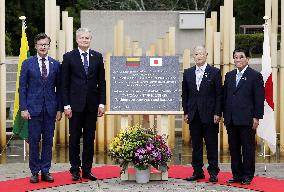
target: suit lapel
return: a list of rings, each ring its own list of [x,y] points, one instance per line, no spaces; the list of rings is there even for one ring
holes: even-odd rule
[[[189,82],[191,82],[192,86],[192,87],[196,88],[194,89],[197,93],[196,79],[196,73],[195,75],[196,66],[192,67],[194,68],[190,68],[188,75],[189,77]]]
[[[83,64],[80,53],[78,49],[78,47],[75,51],[75,56],[74,59],[76,64],[77,62],[79,66],[78,66],[83,74],[86,75]]]
[[[39,64],[37,56],[34,56],[33,60],[32,64],[33,62],[33,66],[32,66],[34,69],[34,73],[35,71],[36,75],[39,79],[42,84],[43,82],[43,80],[41,76],[41,73],[39,65],[42,65],[40,64]]]
[[[199,91],[201,90],[205,83],[205,82],[207,79],[210,73],[210,67],[208,63],[205,69],[205,71],[200,84]]]
[[[89,63],[88,76],[94,71],[96,62],[95,61],[96,58],[95,57],[94,51],[90,49],[89,52]]]
[[[49,65],[49,73],[47,79],[48,82],[52,77],[54,70],[54,63],[50,57],[48,57]]]
[[[234,86],[236,87],[235,92],[239,90],[241,86],[245,83],[247,74],[249,69],[248,67],[243,74],[237,86],[238,87]],[[236,79],[235,81],[235,86],[236,84]],[[236,78],[236,73],[235,76]]]

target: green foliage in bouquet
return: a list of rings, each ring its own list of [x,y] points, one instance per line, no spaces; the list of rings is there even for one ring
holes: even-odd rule
[[[109,150],[109,154],[112,159],[123,168],[121,172],[124,172],[127,168],[129,163],[131,163],[137,168],[141,170],[146,169],[151,165],[156,168],[162,171],[167,171],[168,168],[167,163],[172,156],[171,150],[169,148],[166,144],[167,137],[165,136],[158,135],[154,128],[145,128],[138,124],[123,130],[121,130],[119,134],[114,138],[110,144]]]

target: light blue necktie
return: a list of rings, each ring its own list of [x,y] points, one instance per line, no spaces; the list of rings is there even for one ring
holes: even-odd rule
[[[86,52],[82,53],[82,54],[84,58],[83,62],[84,68],[86,75],[88,74],[88,61],[87,57],[88,53]]]
[[[240,72],[238,72],[236,76],[236,87],[237,87],[240,80],[242,76],[242,73]]]

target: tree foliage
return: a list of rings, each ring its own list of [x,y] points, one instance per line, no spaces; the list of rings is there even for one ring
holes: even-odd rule
[[[162,10],[176,11],[199,10],[204,10],[209,18],[211,11],[219,11],[221,5],[224,5],[224,0],[57,0],[57,5],[60,6],[61,11],[66,10],[68,11],[68,15],[74,18],[74,31],[80,26],[80,11],[83,10],[135,10],[139,11]],[[21,22],[18,18],[22,15],[27,16],[27,32],[29,44],[33,55],[34,51],[34,43],[33,41],[34,37],[37,33],[44,32],[44,0],[6,0],[6,53],[9,55],[19,55],[21,31]],[[240,24],[263,24],[264,8],[264,1],[252,0],[249,1],[245,0],[234,0],[234,15],[236,18],[236,31],[238,31]]]

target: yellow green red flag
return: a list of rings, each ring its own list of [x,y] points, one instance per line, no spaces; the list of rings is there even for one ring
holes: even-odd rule
[[[16,85],[15,97],[14,102],[13,121],[13,133],[17,135],[21,138],[23,139],[27,139],[28,137],[28,121],[23,119],[21,116],[21,114],[19,106],[19,91],[18,93],[19,87],[19,81],[21,68],[23,61],[29,57],[29,49],[28,42],[25,30],[25,25],[22,26],[22,31],[21,44],[20,53],[19,57],[17,74]]]

